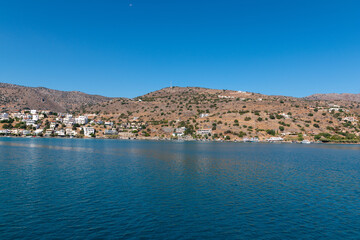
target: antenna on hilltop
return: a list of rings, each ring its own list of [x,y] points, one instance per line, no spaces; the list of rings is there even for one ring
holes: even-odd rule
[[[170,81],[170,88],[173,88],[172,83],[172,81]]]

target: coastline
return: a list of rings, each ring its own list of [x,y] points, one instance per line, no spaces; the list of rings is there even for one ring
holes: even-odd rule
[[[218,140],[206,139],[208,140],[200,139],[179,139],[157,138],[148,138],[150,137],[144,138],[109,138],[97,137],[93,138],[83,137],[84,138],[76,137],[71,138],[69,137],[60,137],[56,136],[52,137],[44,136],[45,137],[33,136],[0,136],[0,138],[29,139],[56,139],[81,140],[79,139],[86,140],[107,140],[130,141],[141,141],[164,142],[175,142],[179,143],[188,142],[198,142],[221,143],[225,143],[260,144],[291,144],[312,145],[316,144],[333,145],[360,145],[360,142],[355,143],[337,142],[322,142],[320,141],[316,142],[312,142],[305,144],[299,141],[263,141],[251,142],[247,141],[227,140]]]

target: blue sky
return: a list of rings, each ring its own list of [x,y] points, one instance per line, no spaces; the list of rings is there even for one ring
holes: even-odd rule
[[[133,97],[168,86],[172,83],[177,86],[196,86],[222,89],[243,90],[268,94],[280,94],[300,97],[315,93],[341,92],[360,93],[360,1],[304,0],[285,0],[281,1],[255,0],[120,0],[113,1],[87,0],[82,1],[52,0],[20,1],[0,1],[0,82],[5,82],[30,86],[41,86],[62,90],[77,90],[89,93],[117,97]]]

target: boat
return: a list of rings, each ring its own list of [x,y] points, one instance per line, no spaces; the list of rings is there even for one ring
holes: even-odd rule
[[[300,142],[303,144],[310,144],[312,143],[308,140],[304,140]]]

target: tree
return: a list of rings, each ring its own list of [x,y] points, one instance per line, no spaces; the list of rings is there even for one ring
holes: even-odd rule
[[[275,136],[275,131],[273,130],[268,129],[270,130],[266,130],[267,134]]]
[[[299,133],[298,136],[298,141],[303,141],[304,140],[303,135],[304,134]]]

